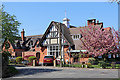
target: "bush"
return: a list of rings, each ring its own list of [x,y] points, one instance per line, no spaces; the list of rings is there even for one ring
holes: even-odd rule
[[[9,60],[8,56],[9,58],[10,54],[9,52],[3,52],[2,55],[2,78],[4,78],[12,76],[16,74],[17,72],[17,71],[14,67],[8,66],[8,61],[9,63],[8,59]],[[0,54],[1,54],[1,53],[0,52]]]
[[[107,63],[103,61],[102,62],[101,60],[100,65],[104,70],[107,66]]]
[[[88,63],[94,64],[93,63],[95,62],[95,58],[90,58],[88,59]]]
[[[31,61],[36,60],[36,57],[35,56],[31,56],[28,58],[29,62],[33,62]]]
[[[3,66],[6,65],[4,66],[8,65],[9,61],[10,52],[9,54],[9,52],[5,52],[5,50],[2,54],[2,64]]]
[[[22,62],[22,57],[18,57],[17,56],[16,61],[18,64]]]
[[[91,63],[86,63],[87,67],[90,68],[92,66]]]
[[[7,66],[6,70],[4,67],[3,71],[5,69],[4,73],[2,70],[2,78],[5,78],[10,77],[18,73],[18,70],[15,70],[17,69],[11,66]]]
[[[74,64],[70,66],[80,68],[83,66],[80,64]]]
[[[9,63],[16,63],[16,60],[15,59],[11,59],[10,58]]]
[[[114,69],[116,66],[115,62],[112,62],[111,65],[112,68]]]

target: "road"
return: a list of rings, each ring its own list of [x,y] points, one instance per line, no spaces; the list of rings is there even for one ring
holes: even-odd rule
[[[19,74],[16,75],[11,78],[118,78],[118,70],[116,69],[94,69],[82,68],[84,69],[80,68],[61,68],[49,67],[45,67],[40,66],[36,67],[17,67],[15,68],[19,70]]]

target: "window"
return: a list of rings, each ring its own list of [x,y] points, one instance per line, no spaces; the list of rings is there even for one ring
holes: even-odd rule
[[[74,34],[72,38],[75,40],[79,40],[81,38],[81,34],[75,34],[75,36]]]
[[[75,40],[75,36],[74,34],[74,38]]]
[[[59,55],[59,48],[58,50],[59,46],[57,45],[50,45],[52,46],[48,46],[47,50],[48,48],[48,55],[52,55],[56,57],[56,59]]]
[[[79,40],[79,36],[78,34],[78,38]]]

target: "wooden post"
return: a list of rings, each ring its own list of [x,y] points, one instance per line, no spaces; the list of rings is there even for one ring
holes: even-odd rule
[[[34,59],[33,61],[33,66],[35,66],[36,65],[36,61]]]
[[[62,60],[61,57],[62,59],[61,55],[62,57],[61,50],[61,24],[59,22],[59,44],[60,56],[60,67],[62,67]]]

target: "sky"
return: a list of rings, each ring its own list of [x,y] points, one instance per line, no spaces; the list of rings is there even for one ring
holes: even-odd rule
[[[67,18],[71,19],[70,20],[70,24],[77,27],[82,26],[88,25],[87,24],[87,20],[93,18],[99,20],[99,22],[103,22],[103,27],[111,27],[113,26],[117,31],[118,27],[118,5],[117,3],[101,2],[5,2],[1,3],[5,6],[4,10],[10,14],[16,16],[16,18],[21,24],[19,28],[19,34],[23,28],[24,30],[25,28],[25,34],[26,36],[33,35],[37,35],[44,34],[44,33],[49,25],[51,21],[64,22],[62,21],[65,16],[65,9],[66,11]]]

